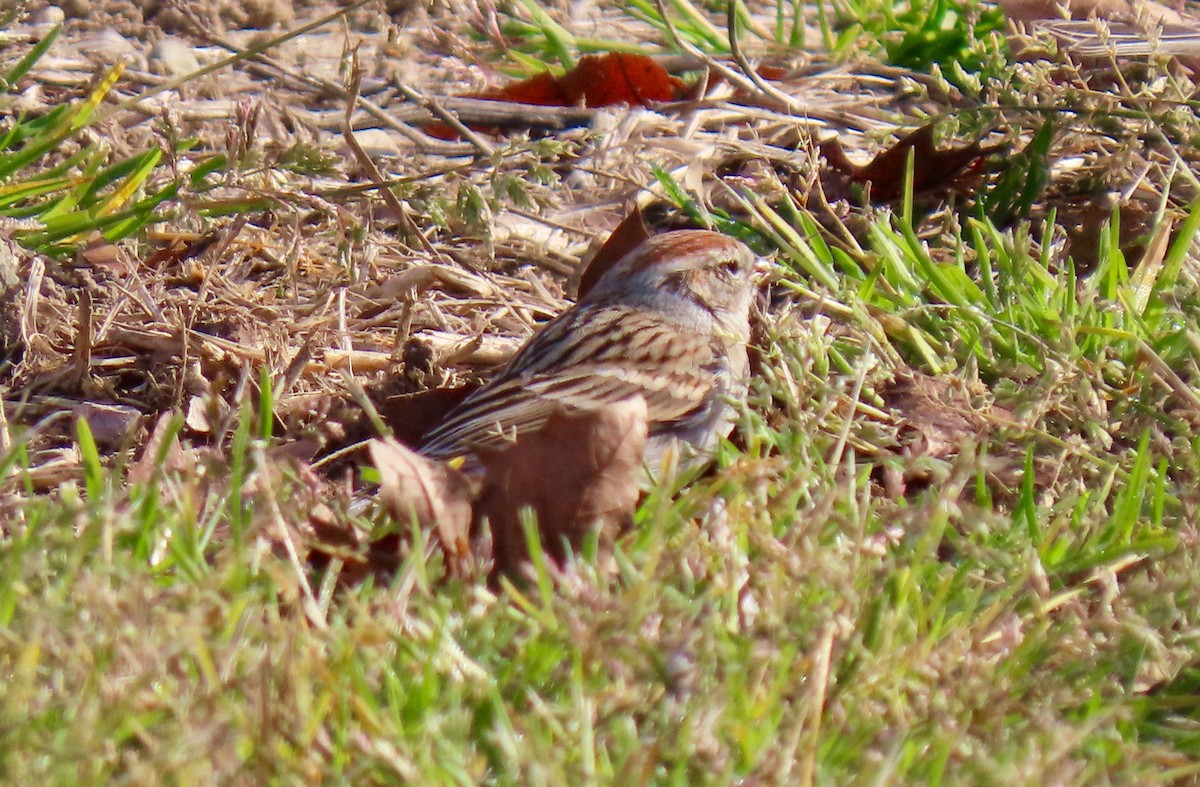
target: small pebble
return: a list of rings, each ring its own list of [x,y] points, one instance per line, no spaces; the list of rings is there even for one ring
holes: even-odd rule
[[[86,419],[95,442],[105,448],[119,447],[131,440],[142,419],[142,414],[136,407],[91,401],[84,401],[77,404],[73,410],[73,419]]]
[[[137,49],[129,40],[111,27],[107,27],[95,31],[73,43],[73,49],[77,52],[91,56],[99,57],[111,63],[126,61],[136,61],[138,57]]]
[[[155,73],[170,76],[182,77],[199,69],[201,65],[192,48],[180,39],[172,36],[166,36],[159,40],[152,48],[148,60],[148,67]]]
[[[354,132],[354,138],[370,157],[397,156],[401,154],[401,148],[391,133],[383,129],[362,129]]]
[[[95,10],[92,0],[62,0],[61,7],[67,16],[74,19],[86,19],[92,16]]]
[[[65,21],[66,16],[64,11],[56,5],[48,5],[39,9],[32,14],[29,21],[35,26],[42,27],[50,27],[61,24]]]

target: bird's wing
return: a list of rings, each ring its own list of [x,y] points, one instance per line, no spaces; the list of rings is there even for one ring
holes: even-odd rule
[[[569,313],[552,323],[533,339],[498,377],[466,399],[426,439],[421,451],[437,459],[459,455],[476,446],[501,446],[510,443],[514,435],[540,428],[556,407],[593,408],[641,394],[646,401],[650,424],[674,421],[704,405],[717,383],[717,351],[711,338],[684,331],[638,311],[614,306],[595,310],[583,321]],[[586,333],[576,330],[586,324]]]

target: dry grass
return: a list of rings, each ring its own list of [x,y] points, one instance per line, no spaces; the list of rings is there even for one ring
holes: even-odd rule
[[[587,126],[457,143],[424,137],[406,88],[436,99],[502,79],[494,26],[472,5],[391,18],[371,4],[216,71],[172,85],[133,40],[131,64],[92,124],[45,158],[47,169],[98,142],[114,160],[160,146],[165,158],[140,188],[181,181],[159,220],[113,243],[83,233],[37,255],[15,245],[2,300],[5,483],[0,527],[0,769],[17,783],[87,781],[733,782],[1131,782],[1194,777],[1197,453],[1191,427],[1200,415],[1195,123],[1192,72],[1180,63],[1072,63],[1059,55],[1010,57],[996,36],[972,44],[974,70],[942,77],[883,61],[911,31],[880,7],[846,6],[862,25],[838,39],[810,7],[806,55],[745,35],[742,45],[790,74],[769,86],[793,102],[793,115],[760,88],[647,110],[589,110]],[[757,393],[713,471],[646,497],[608,572],[586,563],[513,585],[444,577],[438,550],[379,512],[345,448],[376,432],[369,411],[392,412],[389,397],[483,376],[569,300],[575,271],[635,203],[664,224],[708,215],[774,253],[779,273],[762,299]],[[931,119],[946,138],[1007,146],[979,180],[956,179],[885,205],[871,204],[830,174],[813,140],[834,136],[859,165]],[[523,5],[498,19],[517,52],[581,51],[602,38],[651,47],[668,40],[628,6],[549,27]],[[78,22],[19,84],[14,108],[36,114],[85,95],[114,57]],[[263,40],[180,17],[175,22],[207,63]],[[694,68],[715,48],[703,25],[676,14],[680,34],[704,50],[671,57]],[[352,145],[343,133],[349,51],[360,66]],[[13,53],[28,51],[39,30],[13,24]],[[334,531],[340,546],[309,556],[311,541]],[[775,9],[755,9],[753,29],[772,31]]]

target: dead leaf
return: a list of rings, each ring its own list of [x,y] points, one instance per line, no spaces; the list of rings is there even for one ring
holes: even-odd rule
[[[428,389],[409,394],[390,396],[378,406],[380,416],[400,441],[409,445],[418,445],[425,434],[440,422],[469,395],[480,387],[478,382],[451,388]]]
[[[603,245],[583,270],[579,278],[577,298],[582,298],[613,265],[651,236],[640,208],[635,205],[633,209],[612,232]]]
[[[639,396],[595,410],[570,412],[556,411],[539,432],[522,436],[510,449],[479,457],[486,469],[483,490],[476,508],[477,521],[489,521],[495,546],[495,568],[510,572],[528,558],[525,535],[519,512],[528,506],[536,517],[541,543],[547,554],[560,561],[566,557],[566,544],[577,550],[589,533],[599,529],[602,544],[610,542],[616,531],[630,519],[637,503],[647,434],[646,402]]]
[[[206,397],[198,396],[192,396],[189,400],[185,418],[185,425],[194,432],[198,434],[208,434],[213,430],[210,422]]]
[[[134,269],[135,265],[130,255],[123,253],[122,249],[116,245],[108,242],[98,235],[89,241],[87,245],[76,252],[76,261],[79,266],[98,271],[105,271],[117,276],[126,275]]]
[[[989,422],[971,407],[964,392],[945,379],[917,373],[901,373],[882,393],[888,409],[901,418],[901,439],[907,454],[914,456],[927,456],[942,460],[953,457],[963,445],[979,436]]]
[[[308,545],[307,563],[316,573],[324,573],[337,563],[336,587],[341,588],[353,587],[373,577],[378,584],[386,584],[392,581],[402,562],[402,546],[404,540],[400,533],[388,533],[378,538],[337,518],[329,510],[318,506],[312,512],[308,523],[313,532]]]
[[[87,423],[97,444],[106,449],[114,449],[130,443],[142,421],[143,415],[136,407],[93,401],[81,401],[73,408],[72,420],[83,418]]]
[[[169,445],[164,447],[164,443],[172,429],[174,419],[178,417],[178,412],[168,411],[160,415],[138,459],[129,469],[128,480],[129,484],[146,484],[152,480],[160,457],[164,468],[171,472],[180,473],[197,473],[196,459],[192,450],[185,450],[180,444],[177,436],[172,437]]]
[[[899,452],[909,461],[906,469],[891,468],[891,474],[884,477],[888,496],[894,499],[905,496],[911,485],[924,486],[932,479],[928,471],[910,460],[930,458],[942,461],[952,461],[965,446],[978,442],[990,430],[1001,424],[1013,423],[1013,413],[995,403],[982,410],[973,406],[961,385],[955,385],[952,379],[931,376],[912,371],[898,373],[892,383],[880,391],[888,409],[896,419],[899,426],[897,434]]]
[[[623,104],[646,107],[652,103],[674,100],[683,86],[682,81],[669,75],[663,67],[646,55],[617,52],[582,56],[575,67],[559,78],[547,73],[504,87],[469,96],[471,97],[546,106],[575,106],[580,104],[592,108]]]
[[[463,97],[516,103],[537,106],[571,107],[580,105],[591,108],[621,105],[648,107],[655,103],[678,100],[688,87],[683,81],[670,75],[657,61],[646,55],[621,52],[581,56],[575,67],[558,78],[547,72],[506,86],[478,93],[467,94]],[[453,130],[441,123],[430,123],[425,126],[426,133],[441,138],[452,138],[457,136]],[[490,131],[472,126],[473,131]]]
[[[380,473],[380,497],[389,511],[404,524],[414,520],[423,528],[433,528],[446,551],[449,566],[458,569],[465,568],[470,554],[468,538],[471,518],[472,484],[464,474],[444,463],[432,460],[418,454],[391,438],[372,440],[368,447],[373,463]]]
[[[654,103],[674,100],[684,86],[682,81],[669,75],[664,68],[649,56],[632,53],[613,52],[602,55],[585,55],[574,68],[558,80],[570,106],[582,101],[586,107],[603,107],[623,104],[646,107]]]
[[[870,199],[875,204],[897,199],[903,194],[910,150],[913,157],[913,193],[927,193],[943,189],[960,192],[974,191],[980,179],[970,177],[982,173],[982,159],[1002,150],[1003,146],[983,146],[977,141],[961,147],[938,150],[934,143],[934,127],[928,124],[900,139],[896,144],[880,153],[865,166],[856,166],[846,156],[837,138],[822,142],[819,148],[829,167],[821,173],[826,194],[832,199],[850,197],[850,184],[870,185]]]

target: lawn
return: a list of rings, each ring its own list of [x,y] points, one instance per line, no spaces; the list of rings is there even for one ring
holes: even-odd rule
[[[1200,776],[1200,569],[1196,562],[1200,497],[1200,164],[1195,62],[1187,57],[1075,57],[1047,34],[1016,35],[991,5],[909,2],[536,4],[514,3],[194,5],[135,12],[113,1],[64,18],[36,3],[1,20],[4,117],[0,137],[0,779],[8,783],[1103,784],[1187,782]],[[485,380],[538,326],[568,306],[584,264],[636,205],[651,229],[702,225],[740,237],[772,262],[755,310],[752,394],[711,466],[646,486],[628,527],[561,566],[541,554],[517,572],[459,571],[433,528],[395,515],[381,501],[364,440],[426,424],[425,394]],[[477,99],[490,90],[616,51],[651,56],[675,77],[673,100],[644,107],[531,107]]]

